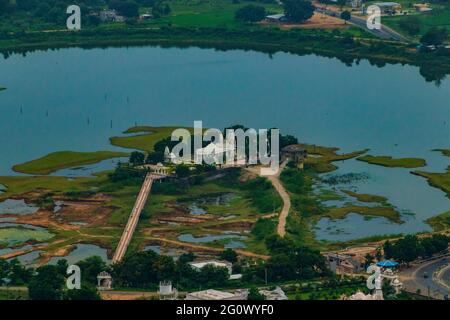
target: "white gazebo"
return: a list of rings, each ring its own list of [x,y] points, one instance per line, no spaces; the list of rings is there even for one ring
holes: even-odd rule
[[[178,292],[176,288],[173,288],[172,283],[171,281],[161,281],[159,285],[159,291],[158,291],[160,298],[160,300],[176,300],[178,296]]]
[[[98,283],[97,284],[97,289],[100,290],[111,290],[112,288],[112,278],[110,274],[108,272],[104,271],[99,274],[98,273],[97,279]]]

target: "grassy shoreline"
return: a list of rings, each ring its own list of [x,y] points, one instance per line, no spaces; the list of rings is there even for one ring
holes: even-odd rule
[[[361,194],[348,190],[341,190],[341,191],[350,196],[357,199],[358,201],[363,202],[371,203],[375,202],[376,203],[387,203],[388,199],[385,197],[376,195],[368,194]]]
[[[450,228],[450,211],[449,211],[439,215],[428,218],[425,222],[429,224],[433,229],[433,230],[437,232],[446,230]]]
[[[426,166],[426,162],[424,159],[416,158],[393,158],[389,156],[377,156],[368,155],[362,156],[357,158],[357,160],[369,163],[369,164],[378,165],[386,167],[395,168],[401,167],[402,168],[416,168]]]
[[[117,146],[128,149],[135,149],[140,150],[145,152],[149,152],[153,150],[155,144],[159,141],[166,138],[171,136],[172,132],[178,127],[169,127],[171,126],[162,127],[138,126],[130,128],[123,132],[127,136],[121,136],[111,137],[110,140],[111,145]],[[193,129],[185,128],[191,131]]]
[[[445,156],[450,157],[450,149],[435,149],[431,151],[434,151],[441,152],[441,154]]]
[[[22,164],[14,165],[12,169],[16,172],[38,175],[47,175],[59,170],[73,167],[94,164],[109,159],[128,156],[128,153],[122,152],[105,151],[89,152],[59,151],[61,152],[57,152],[51,153],[41,158],[29,161]]]
[[[328,212],[323,215],[324,217],[328,217],[333,220],[345,218],[348,214],[352,213],[356,213],[362,216],[378,217],[382,217],[399,224],[404,223],[404,222],[401,218],[400,213],[395,210],[394,208],[385,206],[383,207],[368,207],[353,205],[343,207],[335,208],[330,208]]]
[[[412,171],[411,173],[415,175],[423,177],[427,179],[429,185],[440,189],[446,193],[448,198],[450,198],[450,166],[447,167],[447,172],[441,173],[433,173],[421,171]]]

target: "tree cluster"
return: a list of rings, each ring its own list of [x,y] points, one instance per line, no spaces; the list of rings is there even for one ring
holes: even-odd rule
[[[266,277],[269,282],[310,279],[320,277],[330,276],[331,273],[326,264],[325,258],[321,255],[319,251],[304,246],[298,245],[288,238],[282,238],[277,235],[273,235],[266,238],[266,245],[271,255],[268,261],[263,264],[244,270],[244,281],[263,282]]]
[[[393,259],[403,263],[409,263],[419,258],[427,258],[437,253],[447,250],[450,237],[443,235],[433,235],[432,237],[420,239],[414,235],[408,235],[403,238],[394,242],[386,241],[383,247],[385,259]]]

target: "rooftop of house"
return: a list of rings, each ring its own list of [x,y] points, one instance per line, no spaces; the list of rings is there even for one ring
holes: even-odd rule
[[[381,7],[395,7],[402,6],[399,3],[395,2],[378,2],[373,4]]]
[[[213,289],[209,289],[207,290],[189,293],[189,295],[203,300],[221,300],[233,298],[235,294],[228,292],[215,290]]]
[[[226,261],[214,260],[206,260],[208,261],[203,261],[191,262],[188,264],[195,268],[201,269],[207,265],[212,265],[216,267],[221,267],[228,268],[232,266],[232,264]]]
[[[285,17],[285,14],[281,13],[280,14],[268,15],[265,17],[268,19],[281,19]]]
[[[292,144],[294,145],[290,145],[283,147],[281,151],[284,152],[305,152],[306,150],[306,149],[303,145],[299,144]]]

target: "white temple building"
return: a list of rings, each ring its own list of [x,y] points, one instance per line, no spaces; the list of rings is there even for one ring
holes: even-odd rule
[[[225,163],[228,159],[232,159],[234,162],[235,154],[235,145],[231,146],[226,143],[218,143],[212,142],[204,148],[197,149],[195,152],[195,162],[200,163],[205,162],[209,164],[221,164]]]

